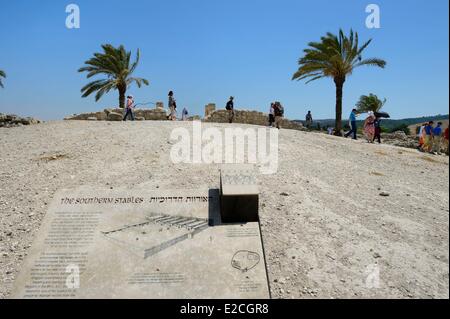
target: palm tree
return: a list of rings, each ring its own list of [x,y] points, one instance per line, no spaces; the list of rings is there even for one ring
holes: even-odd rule
[[[2,82],[2,78],[6,78],[6,73],[2,70],[0,70],[0,87],[3,88],[4,86]]]
[[[387,99],[381,100],[374,94],[369,94],[368,96],[364,95],[362,95],[356,105],[358,113],[366,113],[370,111],[376,112],[380,112],[382,108],[385,104]]]
[[[362,56],[363,51],[368,47],[372,40],[368,41],[359,47],[359,42],[358,33],[354,33],[352,29],[348,38],[340,29],[339,36],[329,33],[321,38],[321,42],[312,42],[308,44],[310,48],[304,50],[305,55],[298,60],[299,68],[293,76],[292,80],[303,80],[307,79],[307,83],[326,77],[333,78],[336,88],[336,122],[335,127],[337,135],[341,135],[342,123],[341,124],[342,112],[342,107],[343,87],[347,77],[352,74],[355,68],[366,65],[384,68],[386,64],[385,61],[377,58],[363,59]]]
[[[108,78],[96,80],[88,84],[81,89],[82,97],[86,97],[95,92],[97,92],[95,98],[97,102],[103,95],[111,90],[119,90],[119,108],[125,108],[125,97],[127,89],[134,81],[139,88],[143,85],[149,85],[149,81],[142,78],[131,77],[139,62],[140,56],[140,51],[138,48],[135,62],[131,63],[131,52],[127,52],[123,45],[116,48],[109,44],[106,44],[102,46],[104,53],[95,53],[93,58],[85,62],[85,66],[79,69],[78,72],[88,72],[87,79],[99,74],[105,74]]]

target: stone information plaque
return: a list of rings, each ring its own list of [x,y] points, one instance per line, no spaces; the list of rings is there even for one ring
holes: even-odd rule
[[[218,190],[157,190],[153,191],[131,190],[105,190],[81,188],[76,190],[64,190],[58,193],[50,206],[15,284],[12,298],[117,298],[121,299],[136,298],[141,299],[145,298],[208,299],[269,298],[269,292],[259,224],[255,222],[236,224],[222,224]]]

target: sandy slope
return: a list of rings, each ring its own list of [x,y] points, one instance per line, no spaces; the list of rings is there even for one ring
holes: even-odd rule
[[[425,155],[412,150],[383,145],[379,146],[312,133],[282,130],[280,134],[280,166],[277,175],[259,177],[261,192],[260,214],[272,296],[278,298],[365,298],[369,297],[420,298],[449,298],[449,170],[447,157]],[[113,187],[147,187],[176,188],[202,186],[218,187],[218,165],[173,165],[169,159],[171,129],[188,123],[150,122],[122,123],[92,122],[51,122],[40,125],[0,130],[0,297],[7,297],[12,284],[55,191],[61,188],[70,188],[85,184]],[[378,267],[380,274],[380,288],[371,290],[365,286],[367,267]],[[389,193],[389,197],[380,196],[381,191]],[[209,124],[220,128],[227,127],[219,124]]]

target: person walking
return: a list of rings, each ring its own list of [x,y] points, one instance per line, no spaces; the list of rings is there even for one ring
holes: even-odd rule
[[[229,100],[226,105],[226,109],[228,114],[228,120],[230,124],[233,123],[234,117],[235,116],[234,109],[234,98],[232,95],[229,99]]]
[[[355,109],[353,109],[349,117],[350,127],[351,127],[350,131],[345,134],[346,139],[348,136],[353,135],[352,139],[357,140],[357,123],[356,125],[357,110]]]
[[[374,127],[375,119],[374,112],[370,111],[369,110],[368,116],[365,121],[364,126],[364,133],[369,143],[373,143],[375,134],[375,125]]]
[[[422,149],[425,152],[432,152],[433,142],[433,132],[434,128],[433,127],[434,123],[435,122],[431,121],[424,127],[425,134],[424,143]]]
[[[186,121],[188,116],[188,112],[186,108],[183,108],[182,113],[182,121]]]
[[[284,115],[284,109],[280,102],[275,102],[274,104],[274,108],[275,124],[276,128],[281,129],[281,123],[283,119]]]
[[[169,114],[168,119],[174,121],[176,120],[176,100],[175,100],[173,91],[170,91],[168,95],[169,99],[168,104],[169,110]]]
[[[306,121],[306,126],[309,130],[311,128],[313,123],[313,119],[312,116],[311,111],[308,111],[308,112],[305,119]]]
[[[275,103],[271,103],[271,104],[269,112],[269,127],[273,127],[275,120],[275,113],[274,115],[275,109],[274,110],[275,106]]]
[[[129,116],[130,116],[132,121],[134,121],[135,120],[133,111],[134,105],[134,101],[133,96],[129,95],[131,96],[127,96],[126,108],[125,113],[123,120],[124,121],[126,121],[128,117]]]
[[[441,154],[441,150],[442,134],[442,122],[438,122],[436,127],[433,130],[433,143],[432,152],[439,155]]]
[[[381,143],[381,118],[377,117],[375,117],[374,125],[375,129],[374,141],[376,140],[380,145]]]
[[[418,136],[417,134],[418,140],[418,149],[421,150],[422,150],[424,144],[425,138],[425,129],[426,123],[421,124],[421,125],[418,130]]]

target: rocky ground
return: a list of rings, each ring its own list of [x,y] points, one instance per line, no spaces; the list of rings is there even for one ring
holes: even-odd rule
[[[315,133],[291,130],[281,130],[279,138],[279,167],[277,175],[259,175],[260,191],[260,218],[272,298],[449,298],[449,157],[427,155],[414,150],[387,145],[377,145]],[[73,188],[83,185],[97,185],[101,187],[190,188],[201,186],[219,187],[219,165],[173,165],[169,158],[172,143],[169,139],[171,130],[180,126],[190,127],[191,123],[149,121],[141,122],[115,122],[60,121],[0,130],[0,297],[8,297],[12,285],[55,192],[62,188]],[[379,270],[379,284],[367,280]],[[227,124],[204,124],[205,127],[226,128]]]
[[[0,113],[0,127],[4,127],[6,128],[22,126],[24,125],[39,124],[40,122],[39,120],[29,117],[24,118],[13,114],[6,114]]]
[[[381,143],[405,148],[416,149],[418,148],[418,138],[414,135],[408,135],[402,131],[398,131],[391,133],[381,133]],[[357,134],[358,139],[365,140],[366,142],[366,137],[362,134]],[[320,131],[323,134],[327,134],[325,131]],[[315,131],[313,132],[318,133],[319,131]],[[379,143],[376,140],[375,143]]]

